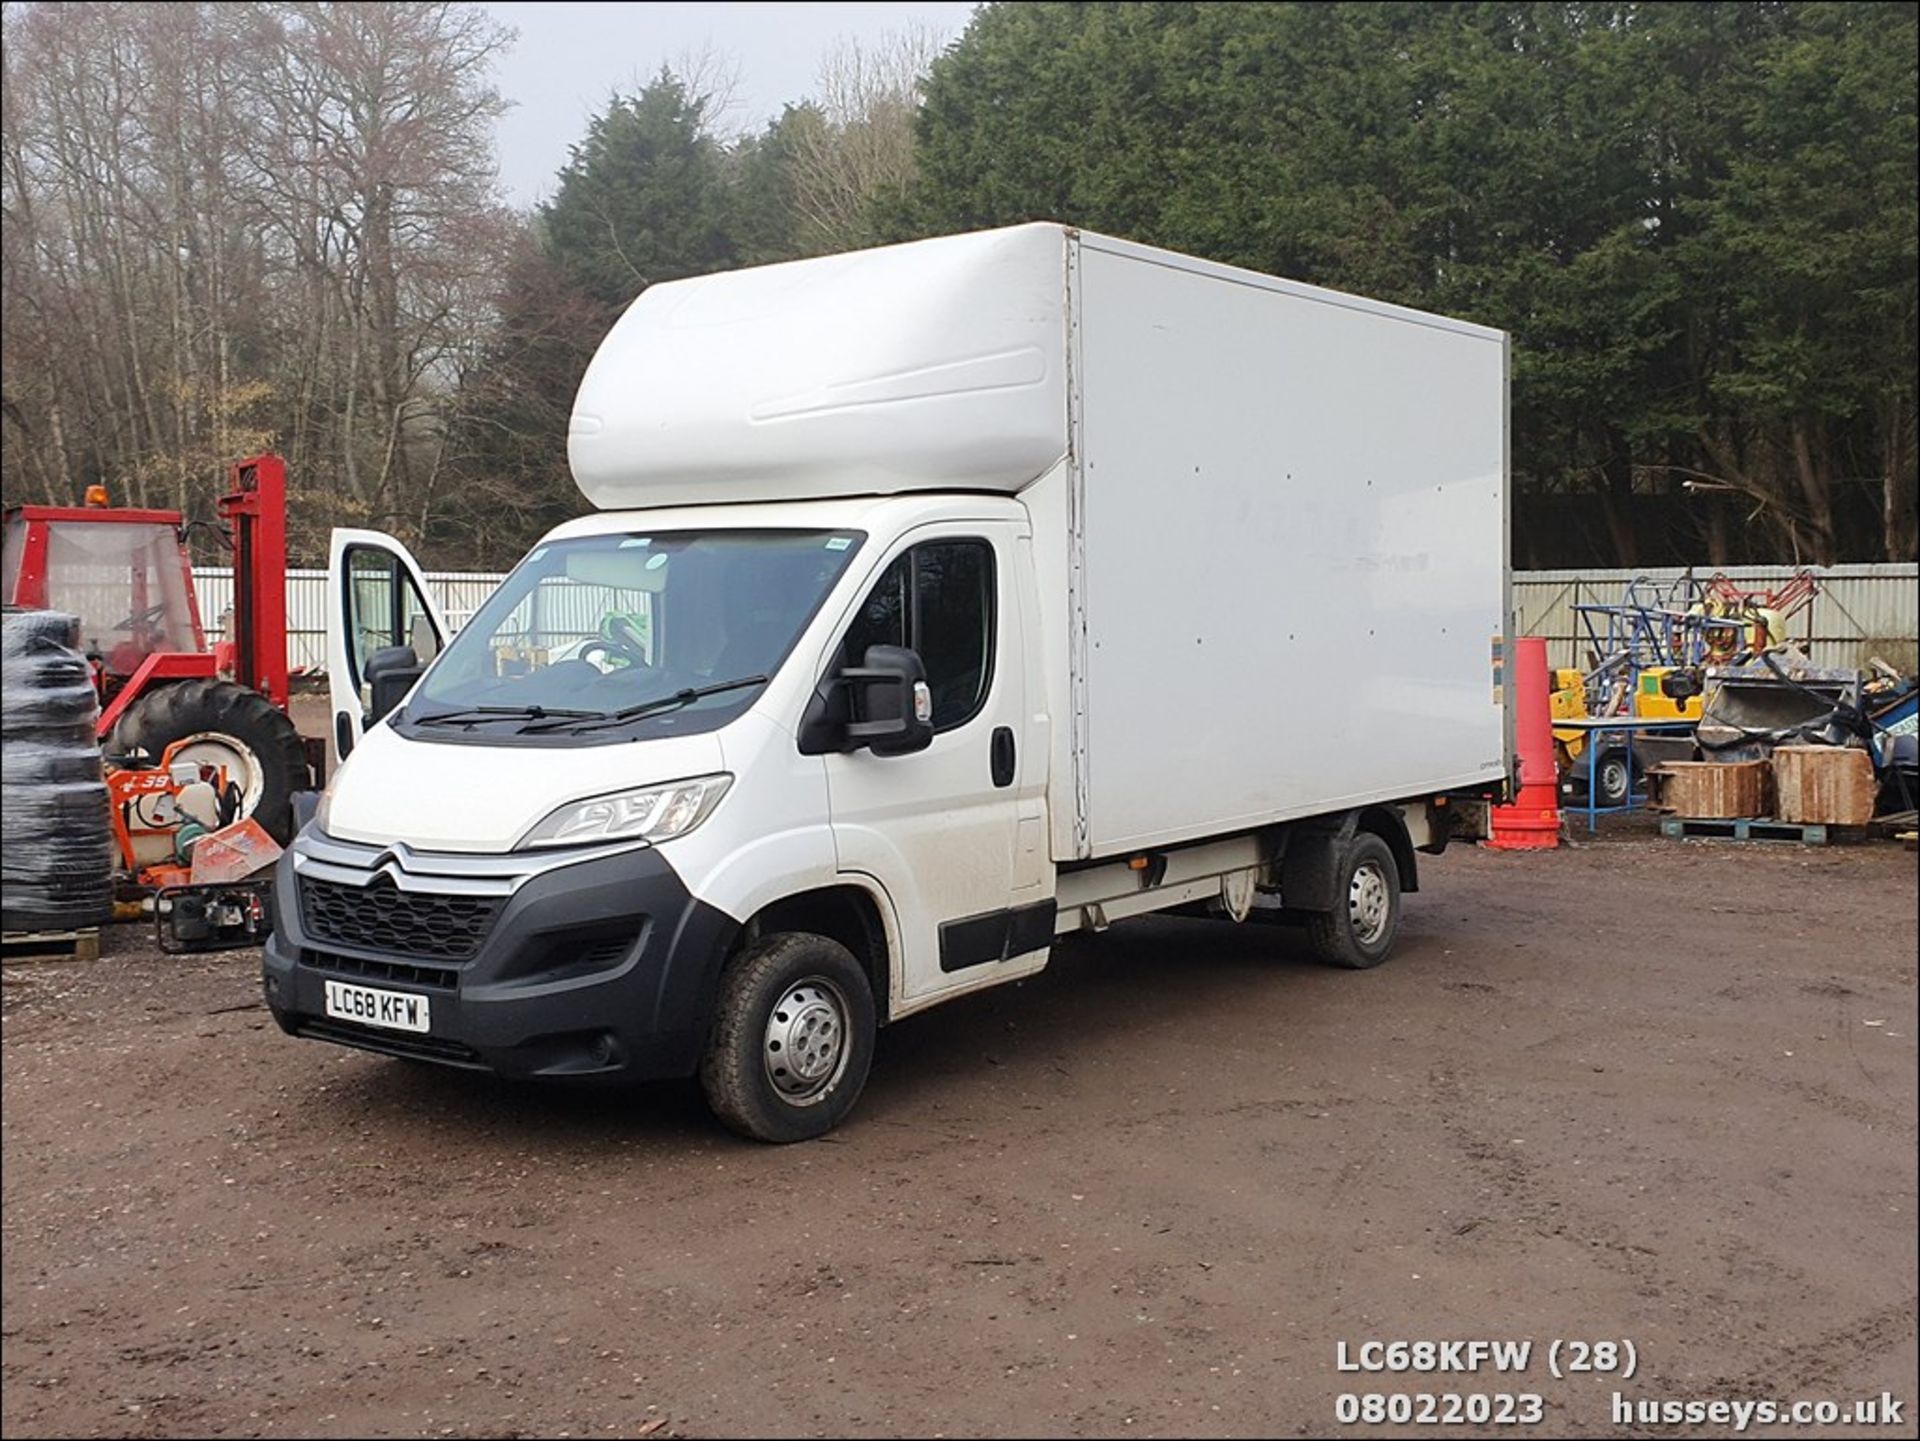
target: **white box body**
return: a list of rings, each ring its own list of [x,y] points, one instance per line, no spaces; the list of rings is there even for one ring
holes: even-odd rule
[[[569,453],[582,492],[601,509],[758,503],[924,492],[987,491],[1018,496],[1032,520],[1042,677],[1054,746],[1047,791],[1053,859],[1063,862],[1117,855],[1363,805],[1501,783],[1512,745],[1501,660],[1509,610],[1506,335],[1499,331],[1056,226],[1036,224],[658,285],[638,299],[595,356],[577,400]]]

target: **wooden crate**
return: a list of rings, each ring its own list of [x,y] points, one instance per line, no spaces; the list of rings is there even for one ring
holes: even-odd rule
[[[1728,762],[1665,762],[1650,773],[1650,806],[1684,818],[1727,819],[1766,817],[1770,814],[1771,770],[1766,761]]]
[[[1772,764],[1778,819],[1790,822],[1835,825],[1865,825],[1872,819],[1877,787],[1870,756],[1865,750],[1825,746],[1780,746],[1773,751]]]

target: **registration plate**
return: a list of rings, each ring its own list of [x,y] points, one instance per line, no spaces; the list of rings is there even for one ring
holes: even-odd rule
[[[424,996],[377,989],[328,980],[325,984],[325,1008],[327,1016],[373,1026],[420,1033],[429,1032],[429,1000]]]

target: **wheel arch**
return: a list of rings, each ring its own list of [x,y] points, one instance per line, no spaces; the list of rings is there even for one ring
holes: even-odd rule
[[[862,966],[872,987],[876,1018],[884,1027],[890,1015],[893,950],[890,927],[881,898],[863,885],[846,882],[796,892],[763,905],[742,927],[735,945],[740,948],[768,934],[791,931],[822,935],[845,946]]]
[[[1419,890],[1415,849],[1403,816],[1396,808],[1375,806],[1364,809],[1356,817],[1356,830],[1369,832],[1380,837],[1393,853],[1402,894],[1411,894]]]
[[[1418,890],[1417,864],[1413,845],[1403,817],[1391,806],[1371,806],[1296,824],[1286,832],[1280,864],[1280,891],[1282,903],[1290,910],[1326,911],[1343,902],[1337,882],[1341,850],[1356,833],[1364,831],[1378,836],[1392,852],[1402,894],[1410,894]]]

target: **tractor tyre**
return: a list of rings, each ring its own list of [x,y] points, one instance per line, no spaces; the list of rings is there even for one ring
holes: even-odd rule
[[[236,819],[251,816],[282,846],[289,842],[294,830],[291,799],[294,792],[309,787],[309,773],[302,741],[292,720],[260,693],[225,680],[196,679],[171,684],[138,698],[117,721],[105,749],[110,758],[144,750],[156,765],[171,744],[188,740],[179,757],[225,766],[241,797]]]

